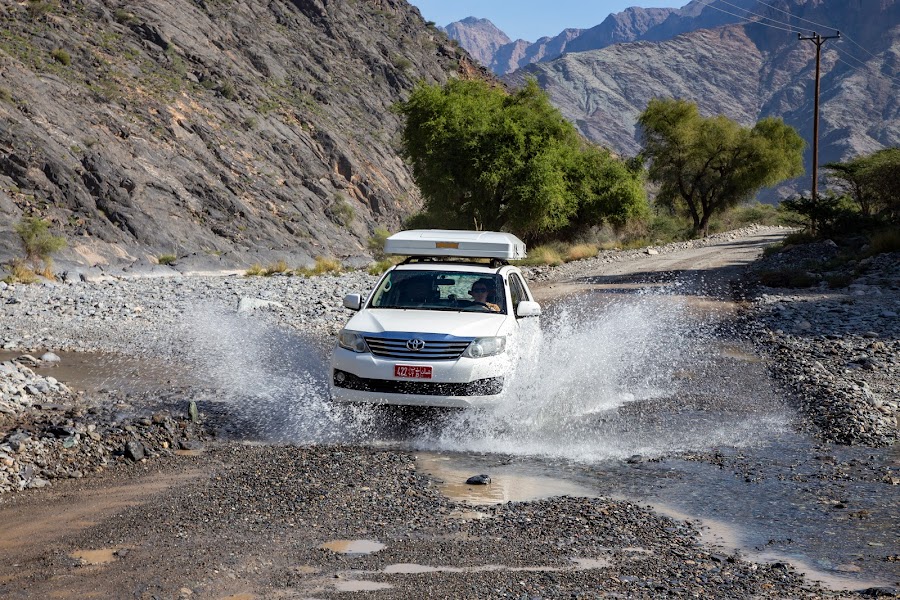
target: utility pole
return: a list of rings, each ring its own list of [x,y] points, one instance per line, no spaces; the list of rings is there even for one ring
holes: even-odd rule
[[[818,140],[819,118],[820,71],[820,67],[821,47],[827,40],[840,38],[840,32],[836,30],[836,35],[830,36],[821,36],[814,31],[811,36],[806,37],[798,33],[798,40],[803,41],[812,41],[816,46],[816,65],[815,88],[814,113],[813,142],[812,171],[812,200],[815,205],[818,199],[817,191],[818,185]]]

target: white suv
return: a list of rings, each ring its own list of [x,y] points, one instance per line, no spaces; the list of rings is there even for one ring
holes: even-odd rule
[[[385,244],[385,253],[407,256],[407,260],[387,271],[367,299],[355,293],[344,297],[344,306],[357,312],[341,331],[332,357],[331,397],[340,402],[448,407],[486,406],[498,403],[523,347],[537,333],[540,310],[518,268],[508,265],[506,261],[525,258],[525,244],[508,233],[437,230],[411,230],[392,235]]]

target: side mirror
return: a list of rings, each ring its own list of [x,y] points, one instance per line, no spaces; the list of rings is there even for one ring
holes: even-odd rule
[[[516,308],[516,313],[517,317],[535,317],[541,315],[541,307],[537,302],[531,301],[521,301]]]
[[[347,294],[343,299],[343,306],[346,308],[357,311],[360,310],[362,303],[362,299],[360,294]]]

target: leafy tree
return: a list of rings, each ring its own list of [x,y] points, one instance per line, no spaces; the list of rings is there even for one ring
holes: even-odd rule
[[[53,278],[51,255],[66,246],[65,238],[52,235],[49,230],[49,224],[36,216],[24,219],[15,225],[14,229],[21,239],[25,253],[26,260],[31,263],[32,268],[28,267],[23,259],[14,259],[10,265],[12,274],[7,280],[30,283],[36,280],[35,271],[51,279]]]
[[[639,119],[644,147],[641,155],[650,161],[649,178],[660,185],[656,202],[675,210],[685,210],[691,217],[695,233],[707,234],[710,217],[715,213],[750,199],[759,189],[802,174],[802,153],[804,142],[794,129],[775,118],[763,118],[752,129],[745,128],[723,116],[701,117],[695,104],[681,99],[652,99]]]
[[[859,208],[862,215],[866,217],[878,215],[882,215],[890,221],[900,220],[900,148],[887,148],[866,156],[858,157],[847,162],[826,164],[832,182],[838,190],[850,196]]]
[[[19,235],[23,244],[27,259],[36,267],[43,262],[48,270],[51,265],[51,254],[67,246],[64,238],[52,235],[49,230],[49,224],[45,221],[36,217],[22,219],[14,228]]]
[[[513,95],[483,82],[454,80],[442,87],[420,84],[407,101],[397,108],[407,119],[403,134],[403,152],[412,164],[413,174],[425,198],[425,212],[410,220],[410,225],[489,229],[509,229],[530,242],[567,232],[590,219],[594,225],[640,213],[647,203],[637,175],[607,153],[585,144],[575,129],[549,101],[533,79]],[[616,177],[625,177],[629,182],[619,182]]]

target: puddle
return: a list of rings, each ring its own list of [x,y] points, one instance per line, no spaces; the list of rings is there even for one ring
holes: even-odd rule
[[[597,497],[596,493],[589,489],[567,480],[543,476],[534,476],[523,474],[520,469],[499,467],[491,468],[491,483],[486,485],[468,485],[464,482],[484,466],[474,467],[470,470],[465,470],[456,462],[451,463],[449,457],[436,454],[422,453],[417,456],[417,469],[440,481],[438,487],[445,496],[457,501],[477,505],[489,505],[507,502],[524,502],[562,496],[585,497]],[[482,518],[479,513],[475,513],[471,518]]]
[[[386,574],[416,574],[439,573],[474,573],[500,571],[523,572],[553,572],[589,570],[609,567],[611,563],[607,558],[573,558],[569,560],[574,564],[570,566],[536,566],[514,567],[502,565],[484,565],[468,567],[438,566],[432,566],[413,563],[401,563],[388,565],[382,572]]]
[[[189,457],[198,457],[203,455],[205,451],[197,449],[180,449],[173,452],[178,456]]]
[[[55,352],[60,358],[60,362],[31,369],[40,375],[53,377],[76,390],[92,394],[105,390],[113,390],[131,393],[151,392],[176,387],[195,386],[201,383],[193,380],[170,362],[145,357],[141,358],[115,354],[84,352],[61,352]],[[28,353],[19,351],[0,351],[0,362],[9,361]],[[38,359],[44,351],[29,353]]]
[[[464,521],[473,520],[479,520],[493,518],[489,515],[480,511],[470,510],[456,510],[449,513],[448,517],[452,519],[459,519]]]
[[[756,363],[761,362],[761,358],[743,348],[742,346],[735,344],[725,344],[720,347],[720,355],[724,358],[747,362]]]
[[[316,574],[320,572],[320,568],[309,565],[299,565],[291,569],[294,573],[307,575],[312,574]]]
[[[372,540],[335,540],[324,543],[319,547],[328,550],[336,553],[345,554],[370,554],[386,548],[386,545]]]
[[[117,558],[116,553],[117,549],[99,549],[97,550],[81,550],[70,553],[71,558],[79,559],[84,565],[100,565],[114,562]]]
[[[375,591],[393,588],[393,586],[387,583],[362,580],[342,580],[334,583],[334,590],[341,592],[352,592]]]

